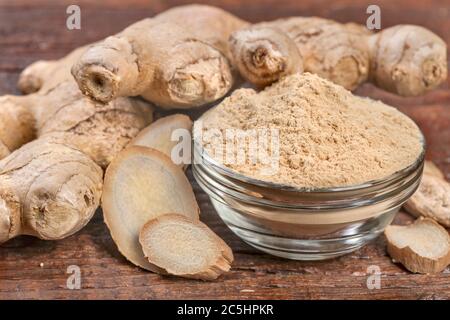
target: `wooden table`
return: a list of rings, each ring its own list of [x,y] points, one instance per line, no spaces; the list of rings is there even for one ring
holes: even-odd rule
[[[20,237],[0,246],[0,298],[25,299],[111,299],[166,299],[170,298],[191,299],[217,299],[221,298],[244,299],[385,299],[397,298],[418,299],[450,299],[450,270],[436,275],[414,275],[392,262],[385,252],[385,242],[382,236],[373,243],[349,255],[329,261],[317,262],[299,262],[280,259],[259,252],[245,244],[229,231],[215,213],[205,193],[193,182],[197,198],[202,210],[202,219],[232,247],[236,257],[232,271],[216,281],[210,283],[159,276],[139,269],[126,261],[117,250],[98,212],[93,220],[79,233],[62,241],[50,242],[28,237]],[[132,22],[188,1],[146,1],[142,0],[72,1],[0,0],[0,94],[18,93],[15,85],[20,71],[34,60],[60,57],[73,48],[102,38],[118,31]],[[424,0],[390,0],[382,1],[366,0],[293,0],[289,1],[277,0],[254,1],[224,0],[204,2],[220,6],[250,21],[255,21],[293,15],[316,15],[335,19],[342,22],[351,21],[365,23],[367,5],[376,3],[381,7],[382,27],[403,23],[419,24],[431,29],[450,43],[450,1]],[[397,107],[415,120],[425,133],[428,144],[427,158],[434,160],[450,179],[450,99],[449,80],[441,88],[421,98],[401,98],[381,91],[368,84],[359,89],[357,93],[382,100]],[[65,27],[66,7],[75,2],[81,6],[82,30],[68,31]],[[67,290],[67,268],[71,265],[80,266],[82,276],[81,290]],[[368,290],[367,285],[367,267],[377,265],[381,271],[381,289]],[[400,213],[395,222],[406,223],[412,219],[406,214]]]

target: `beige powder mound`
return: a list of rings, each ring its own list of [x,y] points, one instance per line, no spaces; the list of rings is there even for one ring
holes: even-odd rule
[[[345,89],[315,75],[305,73],[290,76],[258,93],[251,89],[241,89],[236,91],[216,107],[205,113],[195,125],[197,132],[202,132],[202,143],[207,153],[228,167],[240,173],[253,178],[303,188],[318,188],[350,186],[386,177],[414,163],[423,150],[422,135],[414,122],[396,109],[381,102],[355,96]],[[277,170],[269,175],[261,169],[264,165],[259,161],[250,161],[248,156],[243,163],[228,163],[225,158],[217,155],[217,132],[224,134],[230,128],[243,130],[256,129],[279,129],[279,165]],[[251,144],[247,143],[245,148],[249,151]]]

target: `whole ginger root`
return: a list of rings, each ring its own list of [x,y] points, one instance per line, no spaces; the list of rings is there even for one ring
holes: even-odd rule
[[[18,82],[23,92],[35,92],[24,96],[16,96],[8,95],[0,97],[0,158],[4,158],[0,163],[0,244],[22,233],[49,240],[61,239],[74,233],[87,224],[99,205],[102,192],[103,170],[120,150],[146,126],[152,121],[152,108],[148,103],[130,98],[119,98],[107,104],[96,103],[83,95],[70,74],[71,61],[83,52],[83,48],[74,51],[62,59],[53,61],[38,61],[23,71]]]
[[[419,26],[409,25],[398,25],[384,30],[371,36],[368,38],[371,55],[371,66],[370,81],[379,87],[391,92],[404,96],[418,96],[436,87],[446,80],[448,71],[447,64],[447,48],[445,42],[438,36],[427,29]]]
[[[65,99],[70,100],[79,95],[78,90],[55,95],[50,94],[48,99],[44,97],[55,88],[65,82],[73,81],[70,73],[70,69],[72,65],[84,51],[87,47],[81,47],[71,52],[61,59],[48,61],[44,60],[36,61],[23,70],[19,77],[17,86],[25,96],[20,96],[8,95],[0,96],[0,160],[21,146],[37,138],[36,117],[35,112],[42,113],[34,109],[39,109],[50,115],[49,109],[53,109],[55,113],[59,105],[65,104]]]
[[[223,97],[232,88],[234,81],[227,41],[231,32],[243,27],[247,23],[220,9],[204,5],[187,5],[173,8],[153,17],[135,23],[118,34],[91,46],[78,60],[72,68],[72,72],[82,92],[96,100],[106,103],[117,97],[138,95],[155,104],[167,109],[185,109],[197,107],[213,102]]]
[[[78,150],[64,144],[48,142],[38,139],[23,146],[4,159],[0,161],[0,243],[1,243],[21,234],[33,235],[42,239],[52,240],[64,238],[76,232],[84,226],[91,218],[99,204],[102,189],[103,173],[101,169],[90,157]]]
[[[0,97],[0,147],[0,158],[4,157],[24,144],[38,138],[44,139],[48,141],[68,144],[79,149],[96,161],[101,167],[105,168],[116,154],[147,125],[152,122],[153,114],[153,107],[148,103],[132,98],[119,98],[107,104],[96,103],[82,94],[70,74],[70,65],[82,54],[86,47],[82,47],[73,51],[60,60],[35,62],[23,71],[18,80],[19,88],[34,88],[28,92],[39,91],[23,96],[6,95]],[[35,67],[47,64],[52,66],[53,73]]]
[[[20,91],[24,94],[29,94],[39,92],[46,92],[52,89],[61,83],[72,79],[70,71],[72,66],[75,62],[86,50],[89,46],[85,46],[77,48],[62,58],[57,60],[40,60],[33,63],[24,69],[20,75],[17,85]]]
[[[234,32],[230,38],[230,46],[234,61],[242,76],[258,86],[267,86],[282,77],[296,72],[303,67],[304,71],[311,72],[343,86],[351,91],[366,81],[370,81],[379,87],[402,96],[415,96],[423,94],[441,84],[447,77],[446,43],[432,32],[420,26],[406,25],[399,25],[374,33],[369,32],[364,26],[351,23],[341,24],[330,20],[314,17],[294,17],[261,23]],[[302,65],[296,62],[299,58],[290,53],[295,43]],[[286,36],[291,39],[291,43],[287,42]],[[268,29],[272,30],[269,35]]]

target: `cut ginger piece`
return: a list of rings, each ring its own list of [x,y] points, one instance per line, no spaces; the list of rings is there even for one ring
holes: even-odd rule
[[[140,233],[139,240],[142,246],[143,251],[150,263],[164,270],[169,274],[189,278],[205,280],[214,280],[223,273],[229,271],[233,258],[232,252],[228,245],[203,223],[197,220],[193,220],[181,215],[175,214],[165,214],[151,220],[145,224]]]
[[[431,161],[427,160],[424,163],[424,172],[423,170],[424,175],[429,175],[443,179],[445,179],[444,173]]]
[[[387,251],[394,261],[399,262],[412,272],[417,273],[436,273],[441,271],[447,267],[450,263],[450,237],[447,231],[434,220],[427,218],[420,218],[410,225],[406,226],[395,226],[391,225],[386,228],[385,233],[387,240]]]
[[[449,183],[443,179],[433,175],[424,174],[418,189],[408,201],[404,205],[404,207],[408,212],[417,217],[421,216],[431,218],[435,220],[446,227],[450,227],[450,183]]]
[[[188,116],[181,114],[175,114],[159,119],[141,131],[130,143],[130,145],[136,145],[150,147],[159,151],[171,158],[173,162],[183,168],[187,167],[191,157],[190,150],[191,143],[190,141],[190,134],[193,124],[191,120]],[[181,143],[178,141],[181,136],[183,139]],[[175,148],[180,143],[181,148]],[[184,154],[179,154],[181,150]],[[188,141],[183,140],[185,139],[189,139]]]
[[[166,213],[176,213],[197,221],[199,214],[199,209],[191,185],[181,169],[172,163],[166,155],[156,150],[140,146],[132,146],[120,152],[107,169],[105,175],[102,203],[105,221],[110,231],[111,235],[119,250],[127,259],[136,265],[148,270],[156,272],[162,272],[145,258],[139,242],[139,233],[146,222]]]

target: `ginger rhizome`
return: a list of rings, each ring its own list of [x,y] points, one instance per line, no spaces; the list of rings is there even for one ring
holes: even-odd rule
[[[63,238],[74,233],[83,227],[91,218],[99,204],[101,194],[103,173],[100,167],[90,158],[85,154],[70,146],[38,139],[21,147],[6,158],[0,161],[0,243],[22,234],[32,235],[44,239],[53,240]]]
[[[63,82],[72,79],[70,71],[72,66],[80,56],[84,53],[88,46],[84,46],[75,49],[65,56],[60,59],[54,60],[40,60],[33,63],[27,67],[21,72],[17,85],[20,90],[23,94],[31,94],[39,91],[43,92],[47,92]]]
[[[21,89],[32,94],[24,96],[15,96],[9,95],[0,97],[0,157],[4,158],[0,163],[0,243],[20,234],[28,234],[50,240],[63,238],[76,232],[88,222],[98,206],[101,195],[103,174],[101,167],[105,168],[117,153],[146,126],[152,121],[152,108],[147,103],[129,98],[117,99],[106,105],[95,103],[80,92],[76,83],[71,77],[68,65],[76,56],[81,54],[81,50],[77,49],[61,60],[51,61],[40,61],[33,64],[22,73],[19,82]],[[46,64],[52,71],[42,68]]]
[[[268,22],[262,22],[234,32],[229,40],[234,61],[242,76],[258,86],[266,86],[282,77],[302,69],[320,76],[352,90],[365,81],[370,81],[380,88],[404,96],[415,96],[420,95],[436,87],[447,78],[447,50],[445,42],[432,32],[420,26],[408,25],[400,25],[385,29],[377,33],[372,33],[363,27],[355,24],[341,24],[330,20],[314,17],[294,17]],[[297,53],[293,54],[293,45],[297,47]],[[299,56],[302,63],[298,63]]]
[[[18,87],[26,96],[20,96],[6,95],[0,97],[0,159],[5,157],[10,153],[24,144],[31,141],[37,137],[35,109],[39,109],[45,111],[41,113],[48,112],[47,107],[56,111],[58,106],[65,104],[62,100],[66,99],[66,94],[58,94],[56,98],[51,92],[55,88],[59,85],[67,81],[71,82],[70,67],[79,57],[83,53],[85,48],[81,47],[71,52],[67,55],[59,60],[45,61],[36,61],[25,69],[20,75],[18,82]],[[72,94],[78,94],[76,90],[72,90]],[[45,97],[49,93],[51,94],[49,99]]]
[[[116,154],[152,120],[152,109],[144,102],[128,98],[119,98],[106,105],[93,102],[79,91],[77,85],[72,81],[66,81],[57,86],[47,94],[39,93],[23,96],[6,96],[0,97],[0,114],[10,113],[2,121],[5,130],[0,130],[0,139],[6,147],[4,155],[37,137],[41,139],[68,144],[81,150],[93,159],[101,166],[105,168]]]
[[[110,37],[90,47],[73,66],[72,73],[77,81],[82,92],[98,101],[108,102],[117,97],[138,95],[166,109],[179,108],[192,108],[210,103],[224,96],[231,88],[234,82],[232,69],[229,61],[228,38],[232,32],[244,26],[245,22],[220,9],[203,5],[187,5],[168,10],[152,18],[148,18],[135,23],[116,35]]]
[[[425,161],[424,172],[418,189],[408,201],[404,205],[404,207],[408,212],[417,217],[424,217],[431,218],[447,228],[450,227],[450,183],[446,181],[443,172],[435,165],[429,161]]]

